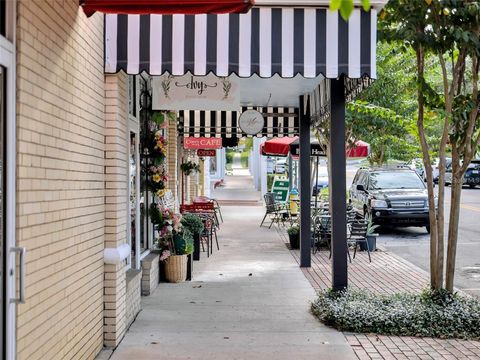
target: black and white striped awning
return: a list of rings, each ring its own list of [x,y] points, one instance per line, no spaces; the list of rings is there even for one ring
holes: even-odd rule
[[[238,119],[242,113],[235,111],[201,111],[193,110],[191,111],[179,111],[179,132],[181,136],[196,137],[239,138],[246,136],[241,130],[238,125]],[[298,136],[299,124],[298,108],[290,107],[253,107],[243,107],[242,111],[250,109],[254,109],[264,114],[265,124],[263,130],[255,136],[260,137],[277,137]]]
[[[376,23],[377,11],[373,8],[369,13],[359,9],[354,9],[349,21],[345,22],[338,13],[324,8],[279,8],[261,7],[254,8],[246,14],[198,15],[106,15],[105,26],[105,73],[114,73],[123,70],[129,74],[136,74],[145,71],[151,75],[160,75],[167,72],[173,75],[183,75],[189,71],[195,75],[204,75],[211,72],[218,76],[228,76],[233,73],[243,77],[249,77],[254,74],[267,78],[277,74],[286,79],[299,74],[310,79],[322,74],[327,78],[336,78],[343,74],[350,78],[376,77]]]

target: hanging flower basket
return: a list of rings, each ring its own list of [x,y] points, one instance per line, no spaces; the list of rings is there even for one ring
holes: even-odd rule
[[[165,276],[168,282],[175,283],[183,282],[186,280],[187,272],[187,255],[170,255],[164,262]]]
[[[194,162],[192,161],[188,161],[186,162],[181,164],[180,167],[181,171],[187,176],[191,175],[192,173],[196,173],[200,172],[200,166]]]

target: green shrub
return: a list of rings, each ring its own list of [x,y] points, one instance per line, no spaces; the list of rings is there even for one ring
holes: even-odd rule
[[[188,229],[192,234],[198,233],[196,234],[200,234],[204,231],[204,226],[203,222],[200,217],[194,214],[190,214],[186,213],[188,214],[183,215],[181,221],[181,223],[184,229]]]
[[[319,293],[319,297],[312,305],[312,311],[322,322],[339,330],[363,333],[373,333],[389,335],[449,338],[480,339],[480,302],[477,298],[463,296],[442,291],[425,290],[420,294],[408,294],[378,295],[362,290],[346,290],[340,292],[324,291]]]
[[[235,153],[233,149],[226,149],[225,156],[226,154],[226,164],[232,164],[233,162],[233,158]]]
[[[300,227],[298,225],[294,225],[287,229],[288,236],[289,235],[293,235],[291,236],[298,235],[300,234]]]
[[[267,191],[271,191],[275,175],[276,174],[267,174]]]
[[[241,159],[240,157],[241,164],[243,168],[248,168],[249,154],[249,152],[247,151],[245,151],[241,153]]]

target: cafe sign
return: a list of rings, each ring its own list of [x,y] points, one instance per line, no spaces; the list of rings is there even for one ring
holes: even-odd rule
[[[217,149],[222,148],[222,139],[220,138],[193,137],[185,137],[184,140],[184,149]]]
[[[155,110],[206,110],[231,111],[240,108],[239,93],[239,87],[235,79],[228,77],[218,77],[212,74],[204,76],[195,76],[189,73],[182,76],[175,76],[168,74],[152,78],[152,108]]]

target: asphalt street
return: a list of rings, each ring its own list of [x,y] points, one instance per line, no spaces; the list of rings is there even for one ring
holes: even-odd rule
[[[459,234],[455,278],[455,286],[460,289],[468,293],[480,296],[480,187],[472,189],[464,187],[462,191],[460,219]],[[377,243],[388,250],[409,261],[415,265],[429,272],[429,243],[430,239],[429,235],[424,228],[414,227],[406,227],[404,228],[381,228]],[[347,184],[350,186],[357,169],[356,165],[349,165],[347,168]],[[446,186],[446,219],[448,220],[448,211],[450,206],[450,188]],[[448,224],[447,220],[445,229],[447,234]]]

